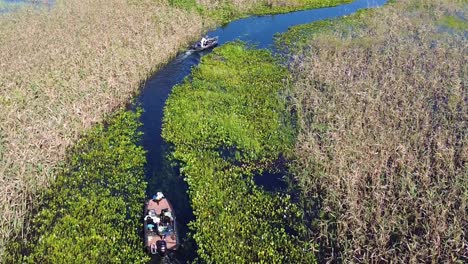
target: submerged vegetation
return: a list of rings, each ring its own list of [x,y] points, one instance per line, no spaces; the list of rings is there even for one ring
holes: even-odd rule
[[[66,149],[74,143],[82,133],[103,120],[103,116],[123,105],[136,93],[141,83],[158,67],[169,60],[182,47],[199,36],[204,28],[249,13],[272,11],[277,6],[299,9],[318,3],[335,4],[339,1],[268,1],[205,1],[155,0],[57,0],[51,10],[28,9],[14,13],[0,15],[0,108],[0,180],[1,184],[0,193],[0,260],[7,238],[26,236],[28,225],[24,220],[38,203],[38,195],[53,184],[57,174],[57,165],[66,157]],[[193,10],[188,6],[197,6]]]
[[[300,212],[287,195],[271,194],[256,186],[253,180],[253,174],[271,168],[282,154],[291,150],[293,137],[290,118],[287,114],[283,93],[290,76],[286,69],[278,65],[268,51],[251,49],[240,43],[231,43],[217,49],[211,54],[203,58],[201,64],[184,83],[175,87],[166,105],[163,129],[163,137],[174,146],[173,157],[180,162],[181,170],[185,176],[189,186],[189,194],[196,219],[192,224],[200,258],[208,263],[312,263],[314,259],[311,246],[299,240],[302,222]]]
[[[466,41],[466,30],[448,31],[440,29],[440,21],[449,26],[462,29],[466,21],[449,17],[467,17],[467,5],[463,1],[401,0],[375,10],[369,10],[347,18],[297,27],[281,38],[289,40],[293,47],[294,103],[292,107],[298,114],[299,133],[295,149],[296,161],[292,167],[296,181],[302,191],[302,200],[309,219],[310,239],[318,245],[318,258],[320,262],[331,261],[349,262],[450,263],[467,261],[467,205],[468,199],[467,142],[468,121],[466,79],[468,73]],[[297,32],[301,35],[299,42],[294,42]]]
[[[120,112],[105,125],[98,125],[86,134],[71,150],[71,155],[65,166],[66,170],[60,173],[54,185],[45,193],[42,206],[32,222],[32,238],[10,245],[11,250],[6,263],[47,263],[146,263],[148,259],[143,249],[143,244],[139,232],[142,228],[142,206],[144,202],[146,183],[144,177],[145,151],[138,144],[141,136],[137,129],[140,125],[138,120],[139,112]]]

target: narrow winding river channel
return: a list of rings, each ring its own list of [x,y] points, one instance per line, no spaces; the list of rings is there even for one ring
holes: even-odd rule
[[[165,102],[174,86],[182,82],[190,73],[192,68],[198,64],[202,56],[206,55],[209,51],[204,52],[184,53],[180,54],[150,78],[144,86],[137,102],[144,110],[141,120],[143,124],[142,132],[144,132],[143,145],[147,152],[147,179],[149,183],[147,191],[148,196],[162,190],[172,202],[176,211],[179,233],[181,240],[185,238],[188,230],[187,223],[194,218],[190,207],[186,184],[178,174],[172,170],[165,156],[168,146],[161,137],[162,121]],[[388,0],[357,0],[352,3],[335,7],[301,11],[285,14],[266,16],[253,16],[248,18],[237,20],[208,33],[211,36],[219,36],[220,45],[230,41],[239,40],[253,44],[260,48],[274,49],[274,34],[286,32],[289,27],[342,16],[349,15],[363,8],[373,8],[381,6]],[[194,253],[190,246],[186,247],[182,246],[178,257],[181,261],[189,259]]]

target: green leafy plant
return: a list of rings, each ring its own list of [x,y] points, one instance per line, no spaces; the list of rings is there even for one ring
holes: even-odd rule
[[[71,151],[71,155],[63,171],[58,177],[53,187],[45,194],[44,202],[37,215],[33,215],[32,226],[34,236],[24,244],[23,252],[11,252],[10,259],[16,258],[15,262],[40,263],[145,263],[148,259],[143,250],[143,244],[138,232],[141,228],[142,206],[144,202],[146,183],[144,179],[145,152],[138,144],[141,134],[137,132],[140,125],[138,120],[139,112],[119,112],[105,125],[98,125],[82,138]]]
[[[254,183],[253,174],[268,168],[274,164],[281,153],[288,152],[292,145],[293,133],[283,94],[290,78],[289,73],[284,67],[280,66],[268,51],[251,49],[240,43],[231,43],[225,45],[202,59],[201,64],[183,84],[176,86],[166,104],[163,131],[163,137],[174,146],[173,157],[181,162],[182,170],[188,182],[190,197],[196,220],[191,223],[200,258],[209,263],[285,263],[314,262],[314,255],[310,252],[303,252],[313,247],[299,239],[298,227],[302,225],[302,215],[298,207],[292,203],[289,196],[268,193]]]
[[[460,31],[468,31],[468,23],[466,20],[456,16],[445,16],[438,22],[442,25],[446,27]]]

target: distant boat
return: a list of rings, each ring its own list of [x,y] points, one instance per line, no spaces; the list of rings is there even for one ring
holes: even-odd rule
[[[212,48],[218,45],[218,37],[212,37],[210,38],[204,38],[195,44],[191,46],[191,49],[195,51],[202,51],[207,49]],[[202,45],[202,42],[204,42],[204,45]]]
[[[158,192],[153,198],[146,201],[145,206],[144,229],[145,246],[148,252],[154,255],[158,254],[162,256],[166,255],[167,252],[177,250],[179,244],[177,235],[175,214],[173,208],[169,202],[164,196],[162,192]]]

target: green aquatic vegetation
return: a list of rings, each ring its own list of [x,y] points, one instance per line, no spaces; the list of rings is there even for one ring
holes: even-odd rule
[[[196,220],[191,223],[191,228],[196,231],[193,237],[197,243],[199,256],[208,263],[314,263],[314,257],[312,253],[304,253],[303,250],[312,248],[312,246],[302,242],[294,235],[286,232],[286,228],[290,230],[300,226],[302,214],[298,207],[292,203],[288,195],[272,195],[257,187],[253,181],[253,176],[250,170],[230,164],[211,152],[202,152],[196,162],[191,162],[185,172],[190,188],[190,196]]]
[[[163,136],[173,147],[173,157],[181,162],[181,169],[189,186],[189,193],[196,220],[191,223],[200,258],[209,263],[311,263],[315,262],[313,253],[308,251],[313,246],[300,241],[302,214],[297,206],[292,203],[289,196],[268,193],[254,183],[254,174],[260,172],[274,164],[281,154],[290,151],[293,135],[293,131],[283,97],[290,75],[284,67],[280,66],[268,51],[251,49],[240,43],[231,43],[217,49],[211,54],[203,58],[201,64],[183,84],[175,87],[166,104],[163,128]]]
[[[238,162],[265,161],[275,159],[279,153],[286,151],[291,144],[293,136],[289,127],[289,119],[285,114],[285,102],[279,95],[284,87],[282,83],[290,78],[286,69],[275,64],[275,59],[265,50],[253,51],[242,45],[231,44],[202,59],[202,64],[192,72],[192,81],[187,81],[174,89],[170,98],[167,102],[164,123],[163,138],[177,146],[175,154],[178,158],[191,151],[203,149],[217,152],[221,155],[228,149]]]
[[[282,34],[277,34],[275,37],[275,42],[278,47],[284,50],[294,50],[299,49],[307,45],[307,42],[313,35],[328,29],[329,31],[333,24],[333,20],[324,20],[322,21],[318,21],[313,23],[300,25],[299,26],[295,26],[291,28],[286,32]]]
[[[440,25],[459,31],[468,31],[468,23],[466,20],[459,17],[453,16],[444,16],[439,22]]]
[[[71,155],[62,172],[58,177],[55,184],[44,196],[44,203],[32,220],[33,237],[24,244],[22,257],[20,252],[12,252],[6,257],[14,262],[39,263],[144,263],[148,260],[143,250],[143,244],[137,230],[141,229],[142,205],[144,203],[146,183],[144,177],[145,151],[137,145],[140,140],[138,113],[120,112],[106,125],[98,125],[82,138],[71,151]],[[17,244],[10,247],[19,249],[22,247]]]

